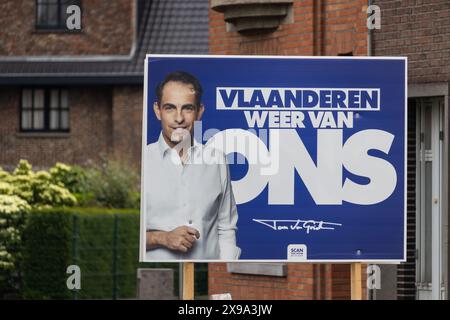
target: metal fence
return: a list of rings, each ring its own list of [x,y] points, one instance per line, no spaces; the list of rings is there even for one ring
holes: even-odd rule
[[[70,231],[59,230],[59,224],[55,231],[44,227],[35,228],[32,232],[47,235],[42,240],[33,242],[32,257],[28,257],[28,262],[21,260],[17,265],[17,269],[9,274],[10,280],[16,284],[10,288],[0,288],[0,299],[19,299],[23,298],[42,299],[138,299],[138,288],[137,269],[142,268],[168,268],[173,270],[173,297],[179,297],[179,289],[180,263],[139,263],[139,214],[125,216],[123,213],[102,214],[100,209],[100,214],[74,214],[62,225]],[[208,293],[208,264],[195,264],[195,297],[206,298]],[[80,269],[81,290],[69,290],[66,282],[70,275],[65,272],[70,265],[77,265]],[[23,256],[25,244],[13,250],[12,255]],[[53,221],[46,221],[46,226],[55,227]]]
[[[114,299],[132,299],[137,298],[137,268],[167,268],[172,269],[174,274],[173,293],[174,297],[180,297],[180,263],[139,263],[138,259],[139,245],[137,241],[132,245],[124,245],[120,240],[120,231],[121,225],[120,214],[114,214],[113,227],[113,233],[110,235],[111,241],[101,246],[91,246],[81,240],[79,231],[80,215],[73,215],[72,240],[72,257],[74,265],[84,265],[89,264],[89,261],[83,261],[83,256],[92,256],[92,254],[85,254],[90,251],[97,254],[106,256],[111,255],[111,263],[109,268],[110,272],[103,272],[99,273],[91,268],[82,269],[82,282],[88,286],[92,283],[99,282],[105,287],[111,288],[109,295],[104,294],[102,297],[94,296],[94,298]],[[195,266],[195,297],[204,298],[208,296],[208,263],[197,263]],[[83,285],[80,291],[74,290],[72,295],[73,299],[80,299],[93,297],[88,293],[83,296]],[[121,267],[128,264],[127,268]]]

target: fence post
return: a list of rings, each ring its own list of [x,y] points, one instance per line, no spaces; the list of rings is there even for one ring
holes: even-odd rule
[[[114,224],[113,245],[113,263],[112,267],[113,275],[113,299],[116,300],[118,296],[118,264],[117,266],[118,250],[117,248],[118,244],[118,222],[119,224],[118,213],[114,214]]]
[[[73,214],[72,223],[72,255],[73,265],[77,265],[78,261],[78,256],[77,258],[78,252],[77,248],[78,234],[78,217],[76,213]],[[77,290],[73,290],[73,299],[77,301],[78,296],[77,294]]]

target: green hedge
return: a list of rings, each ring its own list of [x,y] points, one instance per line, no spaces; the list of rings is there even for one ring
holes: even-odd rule
[[[136,297],[136,269],[138,265],[138,247],[139,215],[137,210],[77,209],[54,209],[30,212],[23,235],[23,297],[34,299],[59,298],[64,299],[73,298],[75,294],[67,289],[66,282],[68,275],[65,271],[69,265],[76,264],[81,268],[81,289],[76,294],[76,298],[121,298]]]
[[[174,295],[178,294],[178,264],[173,263],[169,264],[143,264],[138,262],[139,246],[139,210],[78,208],[62,208],[34,211],[29,214],[23,234],[22,292],[23,298],[36,299],[87,299],[136,298],[137,268],[142,267],[172,267],[175,272]],[[75,292],[67,289],[66,282],[68,275],[66,271],[67,267],[73,264],[78,265],[81,270],[81,289]],[[207,264],[196,264],[196,295],[207,295]]]

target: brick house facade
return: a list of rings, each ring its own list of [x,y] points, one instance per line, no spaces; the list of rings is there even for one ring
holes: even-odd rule
[[[367,12],[367,0],[337,1],[321,1],[305,0],[291,1],[285,9],[287,18],[279,26],[265,29],[267,22],[266,17],[271,16],[271,12],[281,12],[281,5],[289,1],[252,1],[229,1],[213,0],[210,12],[210,35],[209,54],[241,55],[367,55]],[[350,264],[304,264],[288,263],[284,265],[276,264],[251,264],[241,265],[213,263],[209,265],[209,294],[229,292],[234,299],[350,299]],[[236,24],[247,29],[240,32],[230,31],[233,12],[241,10],[242,14],[235,15],[245,20],[245,13],[247,8],[255,5],[259,5],[252,12],[266,11],[267,15],[262,14],[259,21],[251,13],[247,18],[248,22],[237,20]],[[268,8],[260,8],[261,2]]]
[[[70,115],[70,133],[21,133],[19,127],[19,118],[18,111],[21,99],[21,87],[2,87],[0,91],[1,106],[0,111],[0,143],[2,150],[0,158],[2,166],[7,167],[16,165],[20,159],[27,159],[34,165],[41,167],[49,166],[58,161],[68,163],[87,164],[91,161],[98,163],[109,155],[112,149],[112,116],[111,103],[112,89],[102,87],[69,87]]]
[[[291,5],[287,9],[292,17],[292,21],[283,23],[274,31],[259,32],[250,30],[246,33],[231,32],[227,31],[224,14],[211,9],[210,14],[209,54],[236,54],[249,55],[253,54],[268,55],[367,55],[367,32],[366,23],[367,15],[366,11],[367,1],[356,0],[346,1],[297,0],[291,1]],[[236,3],[255,2],[242,0]],[[265,1],[269,4],[276,1]],[[218,5],[222,1],[216,1]]]
[[[450,61],[450,2],[445,0],[415,1],[398,1],[376,0],[372,2],[381,8],[381,29],[373,32],[373,55],[382,56],[408,56],[408,195],[407,262],[398,266],[387,267],[384,273],[391,282],[392,289],[390,294],[386,292],[380,292],[383,297],[395,299],[448,299],[449,285],[448,277],[449,273],[449,227],[448,168]],[[436,142],[439,147],[428,144],[427,140]],[[425,153],[434,155],[432,159],[424,157]],[[426,170],[439,172],[434,175]]]
[[[236,13],[239,9],[237,5],[253,6],[255,1],[212,1],[216,10],[210,10],[210,53],[216,54],[343,55],[406,56],[408,60],[408,167],[407,222],[407,262],[399,265],[381,265],[381,289],[367,292],[371,299],[448,299],[449,283],[449,196],[449,151],[450,42],[450,2],[443,0],[423,1],[419,0],[399,1],[382,0],[362,1],[292,1],[289,23],[281,23],[270,30],[261,30],[261,22],[253,17],[248,17],[246,25]],[[304,265],[290,264],[269,266],[262,264],[243,266],[220,264],[210,264],[209,293],[230,292],[235,298],[310,299],[333,299],[349,297],[349,268],[345,265]],[[371,31],[366,28],[367,5],[377,5],[381,11],[381,29]],[[268,1],[264,3],[273,9],[280,1]],[[257,32],[248,32],[252,25],[260,28]],[[262,14],[259,19],[265,20]]]
[[[141,146],[141,124],[143,88],[143,64],[146,53],[207,53],[208,39],[208,2],[204,0],[191,1],[187,4],[176,0],[162,1],[122,0],[111,2],[98,0],[73,1],[81,5],[81,30],[69,31],[58,26],[41,28],[39,24],[40,4],[47,2],[26,0],[12,1],[0,0],[0,84],[0,166],[10,168],[24,158],[37,167],[48,167],[59,161],[72,164],[100,163],[104,160],[113,158],[125,161],[136,168],[140,168]],[[45,121],[40,122],[37,130],[24,130],[21,117],[23,89],[45,94]],[[49,130],[50,109],[48,96],[52,90],[66,90],[69,108],[69,126],[63,130]],[[49,13],[53,7],[46,6],[42,17],[49,19]]]
[[[107,1],[96,0],[82,1],[82,31],[73,33],[55,30],[48,30],[36,28],[36,1],[21,0],[12,2],[13,1],[2,0],[0,4],[2,8],[0,13],[1,37],[0,56],[47,56],[51,55],[60,56],[89,55],[128,55],[134,43],[135,31],[135,1],[123,0],[116,1],[113,6]]]
[[[22,158],[27,158],[34,166],[47,167],[58,161],[76,164],[98,163],[107,158],[118,157],[140,166],[143,60],[146,53],[274,54],[285,55],[363,55],[366,51],[366,42],[364,1],[355,1],[350,4],[296,1],[289,8],[291,22],[281,25],[276,32],[241,35],[235,32],[226,32],[222,14],[209,9],[207,1],[190,1],[188,6],[181,1],[139,1],[123,0],[108,4],[98,1],[82,1],[82,32],[67,33],[56,30],[37,30],[35,18],[36,2],[23,0],[14,4],[3,2],[2,7],[9,10],[2,10],[0,46],[0,165],[4,167],[12,167]],[[259,275],[245,275],[228,272],[225,264],[209,264],[209,293],[231,292],[234,299],[345,299],[350,297],[349,265],[328,265],[294,264],[281,265],[281,276]],[[22,132],[20,116],[23,90],[51,90],[55,88],[67,90],[70,112],[69,132]],[[26,23],[19,29],[12,15],[25,17]]]

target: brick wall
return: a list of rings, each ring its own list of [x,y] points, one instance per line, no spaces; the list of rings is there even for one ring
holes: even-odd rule
[[[91,55],[120,54],[125,55],[129,53],[132,47],[134,27],[134,0],[120,0],[114,1],[94,0],[82,1],[82,33],[48,32],[35,30],[36,5],[34,0],[0,0],[0,48],[0,55],[15,56],[42,55]]]
[[[19,133],[20,122],[19,117],[21,88],[0,88],[0,165],[8,167],[15,165],[19,159],[23,158],[38,166],[49,166],[58,161],[81,164],[98,163],[107,158],[112,158],[124,161],[136,168],[140,168],[141,154],[142,104],[143,90],[141,86],[119,86],[115,87],[69,87],[70,125],[70,133],[66,134],[30,133]]]
[[[78,87],[69,89],[70,127],[70,134],[31,134],[19,132],[20,123],[19,123],[21,88],[0,88],[0,100],[1,104],[0,111],[0,165],[6,167],[14,166],[21,158],[29,160],[31,164],[40,167],[48,167],[59,161],[71,164],[87,164],[91,162],[99,162],[108,156],[111,150],[112,143],[111,104],[112,96],[111,89],[99,87]]]
[[[282,55],[333,55],[351,53],[355,55],[367,55],[367,45],[366,12],[367,0],[331,0],[327,1],[297,0],[293,5],[294,23],[281,25],[276,32],[263,35],[242,35],[236,32],[227,32],[223,18],[223,14],[210,9],[210,21],[209,50],[211,54],[243,54]]]
[[[408,83],[450,82],[450,2],[446,0],[405,0],[401,1],[385,0],[374,0],[374,4],[378,5],[381,10],[381,29],[374,31],[373,41],[374,55],[381,56],[408,56]],[[407,262],[399,265],[397,269],[397,299],[416,299],[416,255],[415,251],[416,243],[416,205],[415,200],[416,194],[415,190],[416,136],[415,127],[416,123],[415,106],[414,102],[410,100],[408,115],[409,144],[408,149],[408,181],[409,185],[408,190]],[[444,247],[446,242],[444,237]]]
[[[350,295],[350,269],[348,264],[304,264],[292,263],[287,265],[287,275],[283,277],[235,274],[227,272],[227,265],[224,263],[209,264],[208,277],[208,286],[209,294],[230,293],[234,300],[244,299],[255,300],[261,299],[288,300],[326,300],[349,299]],[[366,286],[365,277],[363,277],[363,295],[366,299]],[[366,275],[366,267],[363,266],[362,275]]]
[[[269,55],[333,55],[344,54],[367,55],[367,43],[366,12],[367,0],[331,0],[327,1],[299,0],[294,2],[293,7],[294,23],[281,25],[275,32],[269,34],[243,35],[236,32],[227,32],[222,13],[210,10],[210,23],[209,50],[210,54]],[[226,264],[209,264],[209,294],[230,292],[234,299],[350,299],[350,268],[348,264],[330,265],[298,264],[289,263],[287,267],[287,276],[279,278],[266,276],[233,274],[227,272]],[[363,286],[365,286],[365,266],[363,272]]]
[[[418,83],[450,81],[450,2],[446,0],[405,0],[401,1],[385,0],[376,0],[373,2],[381,8],[381,29],[374,32],[374,55],[397,56],[408,56],[408,77],[410,83]]]
[[[140,169],[141,157],[142,118],[143,88],[140,86],[122,86],[113,88],[113,111],[112,115],[113,133],[113,141],[114,157],[130,164]]]

